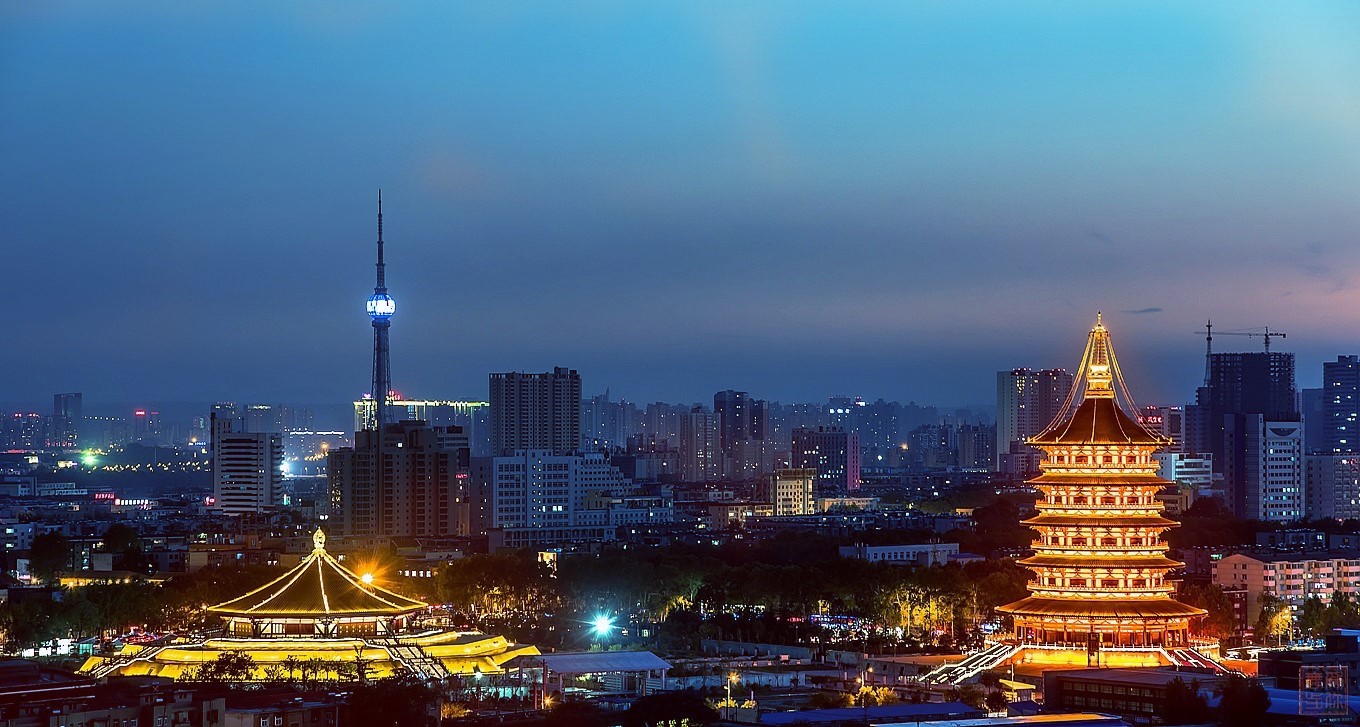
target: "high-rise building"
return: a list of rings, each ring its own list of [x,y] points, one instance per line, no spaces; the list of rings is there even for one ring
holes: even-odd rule
[[[279,408],[268,404],[248,404],[243,407],[241,415],[244,420],[245,431],[254,432],[284,432],[284,427],[280,416],[281,412]]]
[[[228,515],[261,514],[287,504],[284,500],[283,473],[284,454],[283,437],[281,433],[240,431],[235,420],[225,417],[218,419],[214,413],[212,445],[215,507]]]
[[[680,455],[680,479],[687,482],[708,482],[723,479],[723,457],[720,444],[720,430],[718,417],[701,406],[696,406],[681,418],[679,447]]]
[[[764,401],[751,398],[747,392],[727,390],[715,393],[714,398],[713,412],[719,418],[720,434],[720,445],[725,456],[733,457],[739,441],[746,440],[766,440],[769,422],[768,404]]]
[[[791,453],[791,467],[818,470],[817,482],[821,487],[835,491],[856,491],[860,484],[860,463],[858,434],[836,427],[819,427],[815,429],[805,428],[795,429],[792,434]]]
[[[1207,385],[1198,389],[1196,404],[1187,408],[1187,451],[1212,454],[1216,471],[1225,472],[1229,459],[1225,446],[1225,429],[1227,417],[1236,414],[1261,414],[1267,422],[1299,421],[1299,415],[1295,381],[1294,354],[1281,352],[1231,353],[1213,353],[1209,358]]]
[[[816,469],[779,469],[759,479],[754,498],[760,502],[772,504],[774,516],[795,515],[809,515],[815,513],[814,486],[818,473]]]
[[[1330,448],[1327,443],[1328,430],[1326,412],[1325,390],[1321,388],[1304,388],[1299,390],[1300,410],[1300,420],[1304,428],[1304,449],[1307,454],[1330,454]]]
[[[50,445],[61,448],[75,448],[81,445],[81,430],[84,422],[82,393],[64,393],[53,395],[52,433],[49,439]]]
[[[1342,455],[1360,453],[1360,356],[1337,356],[1336,362],[1323,362],[1323,420],[1319,423],[1324,432],[1322,444],[1325,453]]]
[[[1012,474],[1027,474],[1033,472],[1040,457],[1037,451],[1025,444],[1026,440],[1042,431],[1054,418],[1061,409],[1074,383],[1072,374],[1062,369],[1035,370],[1020,368],[997,373],[997,394],[996,467],[998,471],[1007,471],[1008,464]]]
[[[1286,522],[1303,518],[1305,513],[1305,483],[1302,427],[1298,421],[1272,421],[1257,412],[1225,415],[1224,446],[1228,459],[1224,466],[1224,482],[1229,506],[1238,517],[1269,522]]]
[[[1195,647],[1217,650],[1217,643],[1192,643],[1189,622],[1205,611],[1173,600],[1167,574],[1183,564],[1170,559],[1161,534],[1176,523],[1162,517],[1158,493],[1171,483],[1157,477],[1154,452],[1169,443],[1165,437],[1146,428],[1130,412],[1133,403],[1121,400],[1124,387],[1107,329],[1098,321],[1090,333],[1080,369],[1082,384],[1048,427],[1027,441],[1045,452],[1042,474],[1029,483],[1041,492],[1037,515],[1023,522],[1037,531],[1033,555],[1018,562],[1033,571],[1029,597],[997,609],[1013,618],[1013,631],[993,637],[994,663],[979,665],[984,669],[1002,662],[1069,665],[1083,661],[1089,666],[1145,666],[1182,663],[1172,654]],[[1182,652],[1188,664],[1207,659]]]
[[[493,373],[489,375],[490,449],[493,456],[516,450],[544,450],[563,455],[579,450],[581,443],[581,378],[577,371],[556,366],[551,373]]]
[[[996,435],[994,426],[977,424],[963,424],[957,430],[958,454],[957,458],[959,467],[965,470],[987,470],[993,467],[995,460],[995,451]]]
[[[1311,519],[1360,519],[1360,456],[1333,454],[1306,454],[1304,458],[1304,487],[1306,495],[1306,516]]]
[[[450,537],[469,534],[470,512],[466,485],[469,451],[467,432],[456,426],[432,427],[418,421],[402,421],[384,425],[380,435],[372,429],[356,432],[355,446],[331,449],[327,457],[327,472],[331,503],[331,524],[339,535],[358,537]]]
[[[1162,451],[1169,452],[1184,452],[1186,423],[1184,406],[1168,406],[1150,405],[1141,408],[1138,414],[1139,421],[1147,428],[1168,438],[1172,442]]]

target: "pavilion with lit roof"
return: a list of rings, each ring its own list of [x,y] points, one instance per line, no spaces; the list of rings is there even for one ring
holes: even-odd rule
[[[207,609],[225,620],[225,633],[222,637],[155,645],[126,645],[115,655],[89,657],[80,671],[96,676],[156,676],[192,680],[200,666],[226,653],[241,652],[253,657],[256,679],[263,680],[305,661],[333,675],[344,664],[362,662],[365,675],[373,679],[406,671],[430,680],[456,676],[490,675],[505,672],[506,664],[517,657],[538,655],[536,647],[510,644],[504,637],[472,632],[413,629],[413,617],[428,605],[374,584],[370,575],[358,576],[325,551],[325,535],[318,529],[314,536],[314,550],[295,567],[269,584]]]

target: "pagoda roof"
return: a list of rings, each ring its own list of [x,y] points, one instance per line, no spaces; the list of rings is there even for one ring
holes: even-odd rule
[[[1170,487],[1177,484],[1153,474],[1124,474],[1116,475],[1091,473],[1087,474],[1047,472],[1029,480],[1027,484],[1038,486],[1072,486],[1076,487],[1099,486],[1124,486],[1158,488]]]
[[[314,535],[314,550],[295,567],[274,581],[234,599],[209,607],[208,611],[224,617],[267,618],[284,618],[391,617],[410,613],[428,607],[425,603],[365,582],[330,555],[324,548],[325,535],[318,529]]]
[[[1087,397],[1071,414],[1065,421],[1057,423],[1042,433],[1030,439],[1029,443],[1036,446],[1089,444],[1096,445],[1128,445],[1158,447],[1168,444],[1168,440],[1151,432],[1124,411],[1113,397]]]
[[[1031,596],[1014,603],[997,607],[997,611],[1014,615],[1031,616],[1054,616],[1140,619],[1145,618],[1187,618],[1205,615],[1205,610],[1167,598],[1142,600],[1136,599],[1091,599],[1079,600],[1047,598]]]
[[[1185,564],[1160,555],[1124,555],[1112,556],[1091,554],[1071,555],[1038,553],[1034,555],[1017,561],[1020,566],[1037,566],[1091,568],[1095,569],[1115,567],[1120,568],[1178,568]]]
[[[1101,527],[1176,527],[1181,524],[1156,514],[1146,516],[1138,516],[1128,515],[1110,516],[1094,513],[1087,515],[1073,515],[1042,512],[1040,514],[1022,521],[1021,525],[1034,526],[1078,526]]]

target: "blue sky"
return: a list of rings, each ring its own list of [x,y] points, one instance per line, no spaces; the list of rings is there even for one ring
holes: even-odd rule
[[[1360,352],[1360,223],[1360,7],[1352,3],[428,3],[381,9],[358,3],[80,3],[0,4],[0,183],[12,332],[0,353],[0,400],[41,401],[50,391],[81,390],[92,400],[266,399],[339,401],[367,389],[370,333],[361,305],[372,285],[373,196],[384,188],[393,297],[393,381],[403,392],[431,396],[484,396],[486,371],[575,366],[590,393],[604,388],[636,400],[696,401],[729,386],[787,402],[843,394],[954,403],[988,401],[997,368],[1075,365],[1095,310],[1104,309],[1140,401],[1187,400],[1202,373],[1203,319],[1231,329],[1270,324],[1300,356],[1300,383],[1314,383],[1323,357]]]

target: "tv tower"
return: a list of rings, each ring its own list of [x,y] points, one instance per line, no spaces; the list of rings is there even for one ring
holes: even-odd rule
[[[391,393],[391,380],[389,360],[389,336],[390,320],[395,310],[395,304],[385,285],[385,271],[381,190],[378,195],[376,283],[373,294],[366,303],[366,310],[371,319],[374,332],[372,395],[374,403],[368,414],[365,429],[380,431],[386,420]]]

